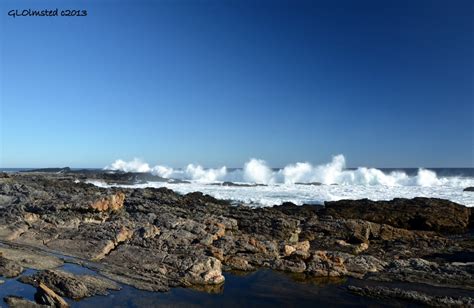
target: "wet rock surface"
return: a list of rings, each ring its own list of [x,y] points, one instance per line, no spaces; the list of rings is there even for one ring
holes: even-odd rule
[[[9,296],[4,298],[4,301],[9,307],[14,308],[47,308],[52,306],[46,305],[42,305],[37,303],[20,297],[14,296]]]
[[[73,299],[79,299],[96,295],[107,295],[109,290],[118,290],[121,288],[115,283],[105,278],[88,275],[76,275],[60,270],[44,270],[46,271],[41,271],[31,276],[23,276],[19,278],[20,281],[38,287],[42,282],[60,296],[64,296]]]
[[[24,268],[17,262],[16,261],[7,259],[0,255],[0,275],[5,277],[8,278],[15,277],[19,275],[23,272]]]
[[[30,248],[30,255],[23,258],[12,252],[3,254],[6,264],[11,261],[21,266],[41,269],[33,276],[22,276],[21,281],[35,285],[41,281],[59,295],[75,299],[105,293],[117,287],[111,280],[148,291],[166,291],[173,287],[205,288],[224,284],[223,270],[253,271],[262,267],[294,273],[308,277],[351,277],[373,281],[396,281],[470,290],[474,290],[474,273],[472,261],[450,259],[449,255],[474,255],[473,235],[469,231],[472,219],[470,209],[449,201],[429,198],[397,199],[391,201],[347,200],[326,203],[326,206],[284,204],[270,208],[252,208],[232,204],[197,192],[181,195],[165,188],[128,189],[124,188],[101,188],[84,182],[90,180],[128,182],[131,174],[115,174],[95,172],[43,172],[10,174],[0,177],[0,240],[9,245],[17,245]],[[97,264],[101,274],[110,280],[89,276],[78,277],[52,268],[57,267],[62,263],[46,257],[35,263],[32,259],[35,250],[52,251]],[[370,295],[369,290],[359,294]]]
[[[428,306],[441,307],[472,307],[474,304],[473,298],[469,297],[460,297],[438,296],[433,296],[422,292],[410,290],[405,290],[398,288],[376,287],[365,287],[349,286],[348,288],[350,292],[360,295],[373,297],[383,299],[396,299],[409,301]]]

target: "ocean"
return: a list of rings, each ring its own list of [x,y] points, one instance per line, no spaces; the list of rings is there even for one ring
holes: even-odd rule
[[[195,191],[199,191],[217,198],[257,207],[278,205],[284,202],[292,202],[296,204],[321,204],[327,201],[334,201],[344,199],[354,199],[389,200],[397,198],[429,197],[447,199],[468,206],[474,206],[474,192],[462,191],[467,187],[474,186],[474,168],[388,168],[382,169],[363,167],[347,169],[344,155],[335,155],[329,163],[315,166],[306,162],[291,164],[281,168],[270,168],[264,160],[251,159],[241,168],[204,168],[199,165],[190,164],[184,169],[175,169],[160,165],[153,167],[137,159],[127,162],[119,159],[104,169],[128,172],[148,172],[164,178],[184,180],[188,182],[149,182],[128,186],[137,188],[152,187],[167,187],[183,194]],[[104,187],[111,186],[96,180],[93,184]]]

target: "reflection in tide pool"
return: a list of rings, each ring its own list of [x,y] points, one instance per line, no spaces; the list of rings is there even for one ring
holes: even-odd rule
[[[132,287],[126,286],[120,291],[115,291],[106,297],[96,297],[82,300],[73,305],[79,307],[96,307],[100,306],[127,307],[155,307],[159,306],[186,307],[257,307],[276,307],[302,307],[329,306],[364,306],[383,303],[379,301],[350,294],[344,288],[345,280],[298,280],[297,275],[293,279],[287,275],[269,270],[261,270],[256,272],[243,274],[233,273],[225,273],[226,280],[223,285],[199,290],[177,288],[165,293],[157,293],[138,290]]]

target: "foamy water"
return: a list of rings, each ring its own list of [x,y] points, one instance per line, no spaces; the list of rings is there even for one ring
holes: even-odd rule
[[[183,194],[196,191],[202,192],[221,199],[225,199],[248,204],[254,206],[269,206],[288,201],[298,204],[310,203],[319,204],[325,201],[331,201],[343,199],[356,199],[367,198],[373,200],[390,200],[397,197],[409,198],[418,197],[431,197],[447,199],[468,206],[474,206],[474,192],[462,192],[465,187],[474,186],[474,177],[452,176],[440,177],[433,171],[420,168],[415,175],[409,175],[402,171],[396,171],[385,173],[380,169],[361,167],[354,170],[346,170],[344,155],[336,155],[329,163],[315,166],[306,162],[299,162],[275,171],[270,168],[265,161],[257,159],[251,159],[241,169],[229,170],[224,166],[216,169],[206,169],[199,165],[190,164],[185,169],[174,169],[166,166],[158,165],[151,168],[148,164],[137,159],[127,162],[119,159],[104,169],[131,172],[148,172],[165,178],[187,180],[191,183],[149,182],[145,184],[127,185],[121,186],[138,188],[151,187],[167,187]],[[213,185],[225,181],[230,181],[235,183],[264,184],[267,186],[241,187]],[[104,187],[111,186],[102,182],[92,181],[95,185]],[[301,185],[297,183],[313,183],[314,181],[323,185]]]

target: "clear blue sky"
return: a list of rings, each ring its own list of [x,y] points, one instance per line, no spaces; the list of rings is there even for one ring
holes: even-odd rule
[[[127,160],[138,157],[152,164],[158,163],[179,167],[191,162],[209,166],[240,166],[251,157],[265,159],[274,167],[297,161],[326,162],[333,154],[344,153],[349,166],[408,167],[473,167],[474,127],[474,2],[470,0],[384,1],[227,1],[45,0],[1,0],[0,34],[1,50],[1,146],[0,167],[38,167],[45,166],[102,167],[119,158]],[[88,10],[88,16],[73,18],[7,17],[8,10],[31,8],[75,8]]]

